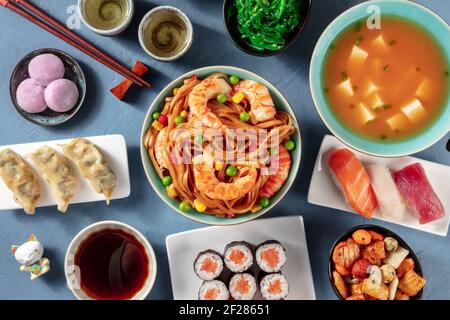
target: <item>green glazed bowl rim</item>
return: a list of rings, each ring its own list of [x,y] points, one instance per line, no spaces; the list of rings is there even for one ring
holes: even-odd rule
[[[448,40],[450,33],[450,27],[444,20],[435,13],[424,6],[411,1],[403,0],[372,0],[354,6],[344,12],[331,22],[322,34],[317,43],[313,53],[310,68],[310,90],[315,107],[322,120],[331,132],[340,140],[352,148],[371,155],[383,157],[399,157],[417,153],[433,145],[445,136],[450,130],[450,97],[448,97],[440,116],[424,131],[408,139],[385,143],[366,139],[354,133],[337,120],[333,114],[322,90],[322,75],[327,48],[343,30],[353,23],[370,15],[367,11],[368,6],[378,6],[383,14],[395,16],[412,21],[427,31],[440,45],[443,50],[448,65],[450,65],[450,44]]]
[[[192,220],[203,224],[221,226],[241,224],[252,220],[262,216],[268,212],[278,204],[290,189],[298,173],[301,159],[301,150],[302,144],[300,130],[294,111],[285,97],[276,87],[267,80],[260,76],[252,72],[242,68],[222,65],[223,66],[212,66],[204,67],[190,71],[181,75],[167,85],[156,97],[151,104],[148,110],[143,123],[140,142],[141,160],[148,180],[153,189],[156,193],[166,204],[170,208],[180,214]],[[158,111],[162,108],[163,102],[165,97],[171,95],[173,89],[182,85],[184,79],[196,75],[202,78],[215,73],[221,72],[229,75],[236,74],[242,79],[249,79],[257,81],[265,85],[269,90],[278,108],[288,113],[292,116],[295,129],[292,139],[296,142],[296,147],[291,153],[292,162],[290,172],[288,179],[278,193],[271,198],[271,203],[269,207],[262,209],[256,213],[249,213],[235,216],[234,218],[218,217],[204,213],[199,213],[193,209],[188,212],[181,211],[178,207],[179,201],[173,200],[167,195],[163,186],[150,160],[146,149],[143,142],[153,119],[151,117],[153,112]]]

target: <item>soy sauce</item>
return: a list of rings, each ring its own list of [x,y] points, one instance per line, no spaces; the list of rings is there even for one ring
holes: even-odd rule
[[[130,299],[136,295],[143,287],[149,275],[149,260],[144,247],[134,236],[121,230],[106,229],[93,234],[81,244],[75,256],[75,265],[79,267],[80,271],[80,280],[81,288],[89,297],[99,300],[121,300]]]

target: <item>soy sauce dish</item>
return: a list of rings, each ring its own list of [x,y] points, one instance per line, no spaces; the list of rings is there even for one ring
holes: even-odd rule
[[[56,49],[39,49],[30,53],[20,60],[13,71],[10,80],[10,94],[12,102],[17,112],[28,121],[43,126],[54,126],[62,124],[69,120],[78,112],[82,105],[86,94],[86,80],[82,69],[78,63],[71,56],[64,52]]]
[[[224,0],[223,7],[223,17],[225,26],[228,34],[233,43],[241,50],[251,55],[267,57],[275,55],[284,51],[296,41],[302,32],[306,25],[310,14],[312,4],[312,0],[279,0],[269,1],[251,0],[247,1],[241,0]]]
[[[153,248],[143,234],[129,225],[115,221],[103,221],[91,225],[80,231],[70,244],[66,252],[64,268],[68,287],[78,300],[144,300],[150,292],[155,282],[157,271],[156,257]]]

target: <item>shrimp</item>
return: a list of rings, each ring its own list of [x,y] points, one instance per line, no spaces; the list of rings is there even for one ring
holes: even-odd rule
[[[228,96],[231,93],[232,89],[224,79],[220,78],[207,78],[193,88],[192,92],[189,94],[188,103],[191,113],[195,116],[201,118],[203,125],[208,127],[217,129],[223,127],[221,120],[208,108],[208,101],[213,98],[222,93]]]
[[[251,112],[255,118],[257,122],[263,122],[274,118],[276,111],[273,101],[267,88],[262,84],[252,80],[244,80],[239,83],[239,87],[238,92],[242,92],[250,104]]]
[[[256,183],[257,175],[257,170],[252,167],[245,167],[240,170],[244,174],[233,182],[229,183],[219,181],[215,174],[213,167],[213,161],[211,157],[204,155],[200,155],[193,158],[195,183],[198,189],[211,199],[218,199],[227,201],[240,198],[248,194]]]
[[[156,160],[161,168],[167,168],[167,165],[164,158],[165,147],[165,143],[167,136],[167,127],[164,127],[158,134],[155,143],[154,151]]]

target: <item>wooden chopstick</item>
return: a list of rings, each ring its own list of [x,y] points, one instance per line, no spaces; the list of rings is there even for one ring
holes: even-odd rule
[[[51,27],[39,19],[29,13],[9,0],[0,0],[0,4],[18,14],[52,34],[88,55],[97,61],[105,65],[141,87],[144,86],[151,87],[150,84],[128,69],[83,39],[43,12],[26,1],[22,0],[13,0],[20,4],[51,25]],[[75,40],[69,37],[72,36]]]

